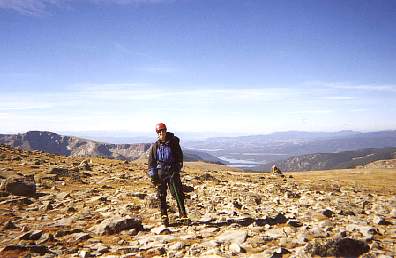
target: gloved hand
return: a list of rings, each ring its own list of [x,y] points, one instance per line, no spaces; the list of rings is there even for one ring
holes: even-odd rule
[[[148,175],[150,178],[153,184],[158,184],[159,182],[158,169],[156,168],[151,168],[150,170],[149,168]]]

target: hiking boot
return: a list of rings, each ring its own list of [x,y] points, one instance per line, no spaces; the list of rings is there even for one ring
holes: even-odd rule
[[[162,215],[161,218],[161,224],[165,226],[166,227],[170,226],[169,225],[169,219],[167,215]]]

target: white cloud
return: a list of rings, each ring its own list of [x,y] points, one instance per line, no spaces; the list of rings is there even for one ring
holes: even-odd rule
[[[369,91],[388,92],[396,92],[396,85],[372,85],[368,84],[366,85],[334,85],[333,87],[336,89],[347,89],[352,90]]]
[[[48,14],[48,9],[52,6],[60,7],[68,4],[72,5],[71,4],[78,1],[68,0],[0,0],[0,8],[13,10],[19,13],[24,15],[39,16]],[[105,4],[109,5],[113,4],[120,5],[129,5],[152,4],[169,2],[173,2],[173,0],[80,0],[82,1],[89,2],[95,4]]]
[[[218,102],[224,101],[231,102],[245,102],[248,104],[254,101],[258,101],[273,102],[283,100],[290,100],[300,93],[294,89],[280,88],[267,88],[263,89],[255,88],[246,89],[242,88],[234,89],[220,89],[215,87],[207,88],[197,86],[193,89],[173,88],[171,90],[166,87],[160,87],[150,84],[80,84],[76,92],[70,92],[69,94],[85,100],[94,99],[103,100],[122,101],[133,100],[137,101],[158,100],[166,102],[171,101],[182,100],[187,103],[197,103],[201,102],[205,103],[214,99]]]
[[[42,103],[38,101],[35,101],[27,99],[23,99],[23,97],[18,97],[13,100],[9,101],[3,99],[0,104],[0,111],[20,111],[27,110],[44,109],[48,109],[53,107],[55,103],[48,101]]]
[[[151,131],[153,124],[159,121],[165,121],[170,124],[174,124],[176,129],[189,131],[200,130],[221,131],[226,129],[226,125],[232,123],[236,118],[241,122],[232,130],[253,130],[258,120],[255,114],[257,106],[262,107],[276,103],[271,102],[286,98],[295,94],[283,89],[220,89],[215,87],[211,89],[201,89],[197,87],[190,89],[158,87],[148,84],[126,84],[83,84],[75,85],[62,92],[49,92],[35,91],[27,93],[9,92],[0,96],[0,111],[12,113],[12,119],[8,119],[2,130],[18,131],[31,128],[37,128],[55,131],[64,130],[74,131],[83,130],[112,130]],[[202,122],[201,126],[197,128],[194,122],[198,120]],[[262,114],[269,112],[270,108],[264,108]]]
[[[322,114],[329,114],[334,112],[334,110],[326,109],[319,109],[315,110],[308,110],[292,111],[287,113],[295,115],[298,114],[302,114],[300,115],[309,114],[307,115],[317,114],[321,115]]]
[[[152,126],[159,121],[164,121],[177,131],[230,131],[229,124],[233,124],[232,132],[245,133],[257,133],[264,131],[295,130],[335,130],[347,121],[354,125],[362,125],[358,129],[362,129],[366,122],[360,122],[362,116],[356,116],[357,112],[366,112],[370,108],[376,115],[383,110],[367,107],[366,103],[357,98],[352,103],[348,100],[354,99],[353,95],[349,96],[343,96],[332,90],[327,90],[292,88],[228,88],[214,86],[205,88],[197,86],[189,88],[166,87],[162,85],[135,83],[114,83],[104,84],[84,83],[70,86],[62,91],[49,91],[36,90],[29,92],[4,92],[0,97],[0,114],[2,130],[17,131],[39,128],[54,131],[66,131],[97,130],[108,131],[123,130],[133,132],[152,131]],[[373,96],[374,101],[382,101],[381,96]],[[334,106],[334,101],[338,101]]]
[[[46,12],[47,7],[51,5],[58,5],[64,2],[64,0],[0,0],[0,8],[9,9],[16,11],[24,15],[30,15],[37,16],[45,14]]]
[[[356,99],[356,97],[346,96],[326,96],[328,97],[323,97],[323,99],[330,100],[349,100]]]
[[[0,112],[0,119],[5,119],[11,117],[11,114],[3,112]]]
[[[366,108],[357,108],[349,110],[351,112],[365,112],[370,110]]]
[[[311,82],[306,82],[303,84],[310,86],[314,86],[323,88],[338,89],[350,90],[361,91],[370,91],[385,92],[389,92],[393,93],[396,92],[396,85],[394,84],[356,84],[344,82],[333,82],[313,81],[309,81]]]

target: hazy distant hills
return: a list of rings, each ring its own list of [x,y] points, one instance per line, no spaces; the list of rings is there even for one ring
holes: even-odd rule
[[[374,161],[392,159],[396,159],[396,148],[387,148],[375,149],[371,148],[369,149],[365,149],[353,151],[347,151],[336,153],[322,153],[310,154],[292,157],[285,160],[275,162],[270,164],[262,165],[252,168],[252,170],[265,171],[271,171],[271,166],[274,164],[284,172],[291,171],[305,171],[318,170],[341,169],[354,168],[358,166],[364,166]]]
[[[364,133],[353,131],[343,131],[331,133],[325,132],[301,132],[297,131],[283,132],[264,135],[259,135],[235,137],[225,137],[209,138],[204,141],[196,141],[186,142],[184,145],[189,148],[206,151],[215,156],[223,158],[227,160],[236,160],[232,163],[237,164],[240,159],[240,165],[253,166],[259,163],[263,164],[272,163],[277,160],[284,160],[290,157],[315,153],[333,153],[354,150],[373,148],[396,147],[396,130],[391,131],[384,131]]]
[[[139,158],[147,152],[151,145],[151,143],[128,144],[111,144],[98,142],[77,137],[71,136],[65,136],[50,132],[38,131],[31,131],[21,134],[0,134],[0,144],[4,144],[21,148],[25,150],[38,150],[50,153],[71,156],[104,157],[125,160],[133,160]],[[184,150],[184,155],[185,161],[203,161],[220,164],[226,163],[215,157],[204,152],[189,150]]]
[[[299,171],[329,169],[348,168],[358,165],[364,165],[375,160],[392,158],[393,148],[396,148],[396,131],[385,131],[365,133],[350,131],[342,131],[333,133],[321,132],[306,132],[290,131],[270,134],[234,137],[219,137],[198,141],[182,142],[185,161],[203,161],[212,163],[223,164],[267,172],[275,162],[283,171]],[[26,133],[12,135],[0,134],[0,143],[22,148],[26,150],[38,150],[68,156],[99,156],[124,160],[134,160],[145,154],[150,147],[152,143],[124,144],[109,144],[72,136],[65,136],[50,132],[31,131]]]

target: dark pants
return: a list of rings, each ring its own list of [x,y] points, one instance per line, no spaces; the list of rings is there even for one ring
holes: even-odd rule
[[[171,194],[175,199],[177,203],[180,218],[187,216],[185,209],[184,201],[185,197],[182,188],[182,183],[180,177],[180,172],[176,170],[172,171],[171,169],[162,169],[162,168],[158,170],[159,179],[159,183],[157,186],[157,196],[160,201],[160,205],[161,215],[168,215],[168,207],[166,199],[167,195],[167,188],[169,188]]]

